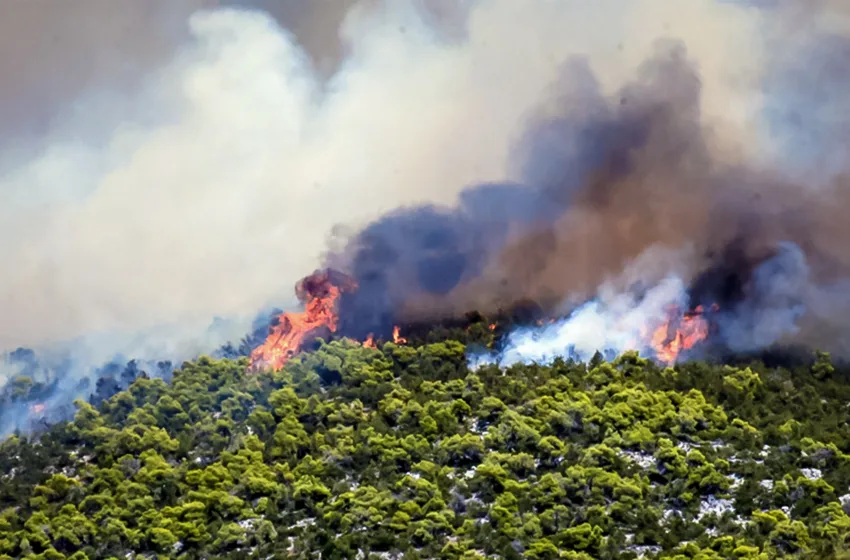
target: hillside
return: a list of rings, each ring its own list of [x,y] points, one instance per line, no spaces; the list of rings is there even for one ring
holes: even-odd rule
[[[515,366],[504,372],[493,366],[468,370],[464,344],[488,341],[485,323],[471,329],[436,332],[403,346],[388,342],[374,349],[346,340],[333,341],[289,361],[280,372],[246,374],[247,360],[201,358],[178,369],[169,382],[144,376],[97,407],[79,400],[74,421],[55,425],[38,438],[12,437],[0,445],[0,558],[318,558],[484,558],[593,559],[632,558],[849,558],[850,506],[850,427],[846,422],[850,387],[822,354],[813,365],[789,370],[756,363],[735,367],[696,362],[664,369],[629,352],[611,363],[596,359],[588,365],[558,361],[550,367]]]

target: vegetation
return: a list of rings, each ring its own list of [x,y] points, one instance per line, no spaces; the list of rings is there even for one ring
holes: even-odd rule
[[[0,445],[0,558],[316,558],[496,558],[567,559],[658,558],[695,559],[850,558],[850,426],[846,423],[850,388],[823,354],[808,367],[789,370],[756,363],[732,367],[698,362],[663,369],[630,352],[610,362],[566,363],[468,370],[465,353],[467,343],[487,343],[492,334],[481,323],[466,331],[436,333],[403,346],[387,343],[377,350],[344,340],[326,343],[288,363],[282,371],[259,375],[246,375],[246,358],[187,362],[167,381],[140,375],[125,389],[95,404],[78,400],[75,417],[35,437],[13,436]]]

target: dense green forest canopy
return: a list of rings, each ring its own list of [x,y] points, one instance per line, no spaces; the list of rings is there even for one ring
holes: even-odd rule
[[[139,558],[364,558],[701,559],[850,558],[850,427],[847,423],[850,386],[823,353],[805,367],[780,368],[757,362],[733,366],[693,362],[665,369],[632,353],[587,364],[558,361],[551,365],[467,368],[466,345],[492,343],[493,333],[482,322],[467,329],[437,330],[402,345],[387,343],[374,350],[348,340],[332,341],[289,362],[281,371],[247,375],[245,358],[215,360],[204,357],[181,366],[169,381],[140,375],[128,388],[95,405],[79,400],[73,421],[56,424],[37,436],[14,435],[0,445],[0,558],[56,559]]]

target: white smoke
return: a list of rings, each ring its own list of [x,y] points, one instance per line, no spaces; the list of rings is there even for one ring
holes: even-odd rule
[[[516,364],[549,364],[557,358],[572,359],[587,362],[598,352],[609,359],[631,349],[645,356],[656,357],[651,338],[657,328],[668,323],[672,311],[685,312],[691,303],[684,263],[694,256],[688,247],[675,251],[652,246],[639,257],[616,279],[603,284],[594,299],[580,306],[563,319],[538,327],[519,328],[507,334],[499,352],[470,354],[469,365],[473,368],[491,364],[506,367]],[[800,323],[806,315],[826,322],[839,309],[847,309],[847,284],[819,285],[811,281],[809,267],[801,248],[788,242],[779,245],[776,254],[758,266],[745,289],[747,295],[732,307],[713,311],[712,317],[724,347],[735,352],[753,352],[768,348],[799,332]],[[667,274],[659,282],[659,274]]]
[[[671,308],[685,310],[689,303],[686,282],[681,274],[684,264],[691,255],[690,247],[675,249],[653,246],[636,259],[616,278],[611,279],[600,287],[595,298],[575,309],[565,318],[537,327],[518,328],[507,335],[498,353],[471,354],[469,362],[472,369],[492,363],[504,368],[516,364],[549,364],[557,358],[570,358],[587,362],[598,352],[606,356],[616,356],[628,350],[636,350],[645,355],[651,355],[650,336],[655,329],[668,321]]]
[[[649,350],[649,339],[647,335],[667,320],[670,307],[675,306],[679,308],[687,303],[687,292],[680,278],[670,277],[648,291],[641,299],[630,293],[611,294],[603,291],[598,298],[582,306],[567,318],[538,328],[518,329],[508,335],[502,351],[496,356],[474,356],[471,361],[472,368],[491,363],[506,367],[520,363],[550,364],[556,358],[572,358],[587,362],[598,352],[604,355],[618,355],[628,350],[637,350],[646,354]]]

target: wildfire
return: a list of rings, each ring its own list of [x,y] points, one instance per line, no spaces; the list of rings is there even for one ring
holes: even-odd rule
[[[304,344],[314,339],[324,330],[336,333],[338,320],[337,307],[341,294],[354,291],[359,287],[354,279],[340,272],[329,269],[317,271],[298,282],[295,289],[297,297],[306,306],[302,313],[284,313],[279,316],[277,324],[270,328],[269,335],[264,343],[251,352],[249,371],[260,371],[264,369],[279,369],[303,348]]]
[[[29,407],[32,414],[38,415],[42,414],[45,410],[46,409],[46,405],[41,403],[38,403],[34,404]]]
[[[393,331],[393,342],[396,344],[405,344],[408,342],[406,338],[400,336],[400,330],[399,326],[394,326]]]
[[[709,327],[704,308],[700,305],[692,311],[683,313],[676,307],[671,308],[668,313],[668,319],[652,333],[650,343],[658,359],[668,364],[674,363],[682,351],[687,350],[707,338]],[[715,304],[713,310],[718,309]]]
[[[404,344],[408,342],[406,338],[400,336],[400,326],[394,326],[393,331],[392,337],[394,343],[399,345]],[[364,347],[371,348],[378,348],[373,333],[369,333],[366,339],[362,343]]]
[[[296,284],[296,295],[304,305],[304,311],[283,313],[269,330],[269,334],[264,343],[251,351],[249,371],[256,372],[268,369],[279,369],[318,337],[337,332],[338,326],[338,306],[342,294],[357,291],[358,285],[354,278],[332,269],[318,270]],[[709,337],[709,323],[702,305],[684,313],[681,308],[674,306],[667,310],[667,317],[663,323],[653,330],[641,329],[639,334],[640,340],[631,341],[635,348],[650,347],[658,360],[668,364],[674,364],[682,353]],[[409,341],[401,335],[400,328],[397,324],[392,331],[392,341],[396,344],[405,344]],[[378,340],[372,332],[361,343],[366,348],[377,348]],[[555,322],[554,318],[536,321],[539,326]],[[495,321],[486,326],[492,332],[499,327]]]

